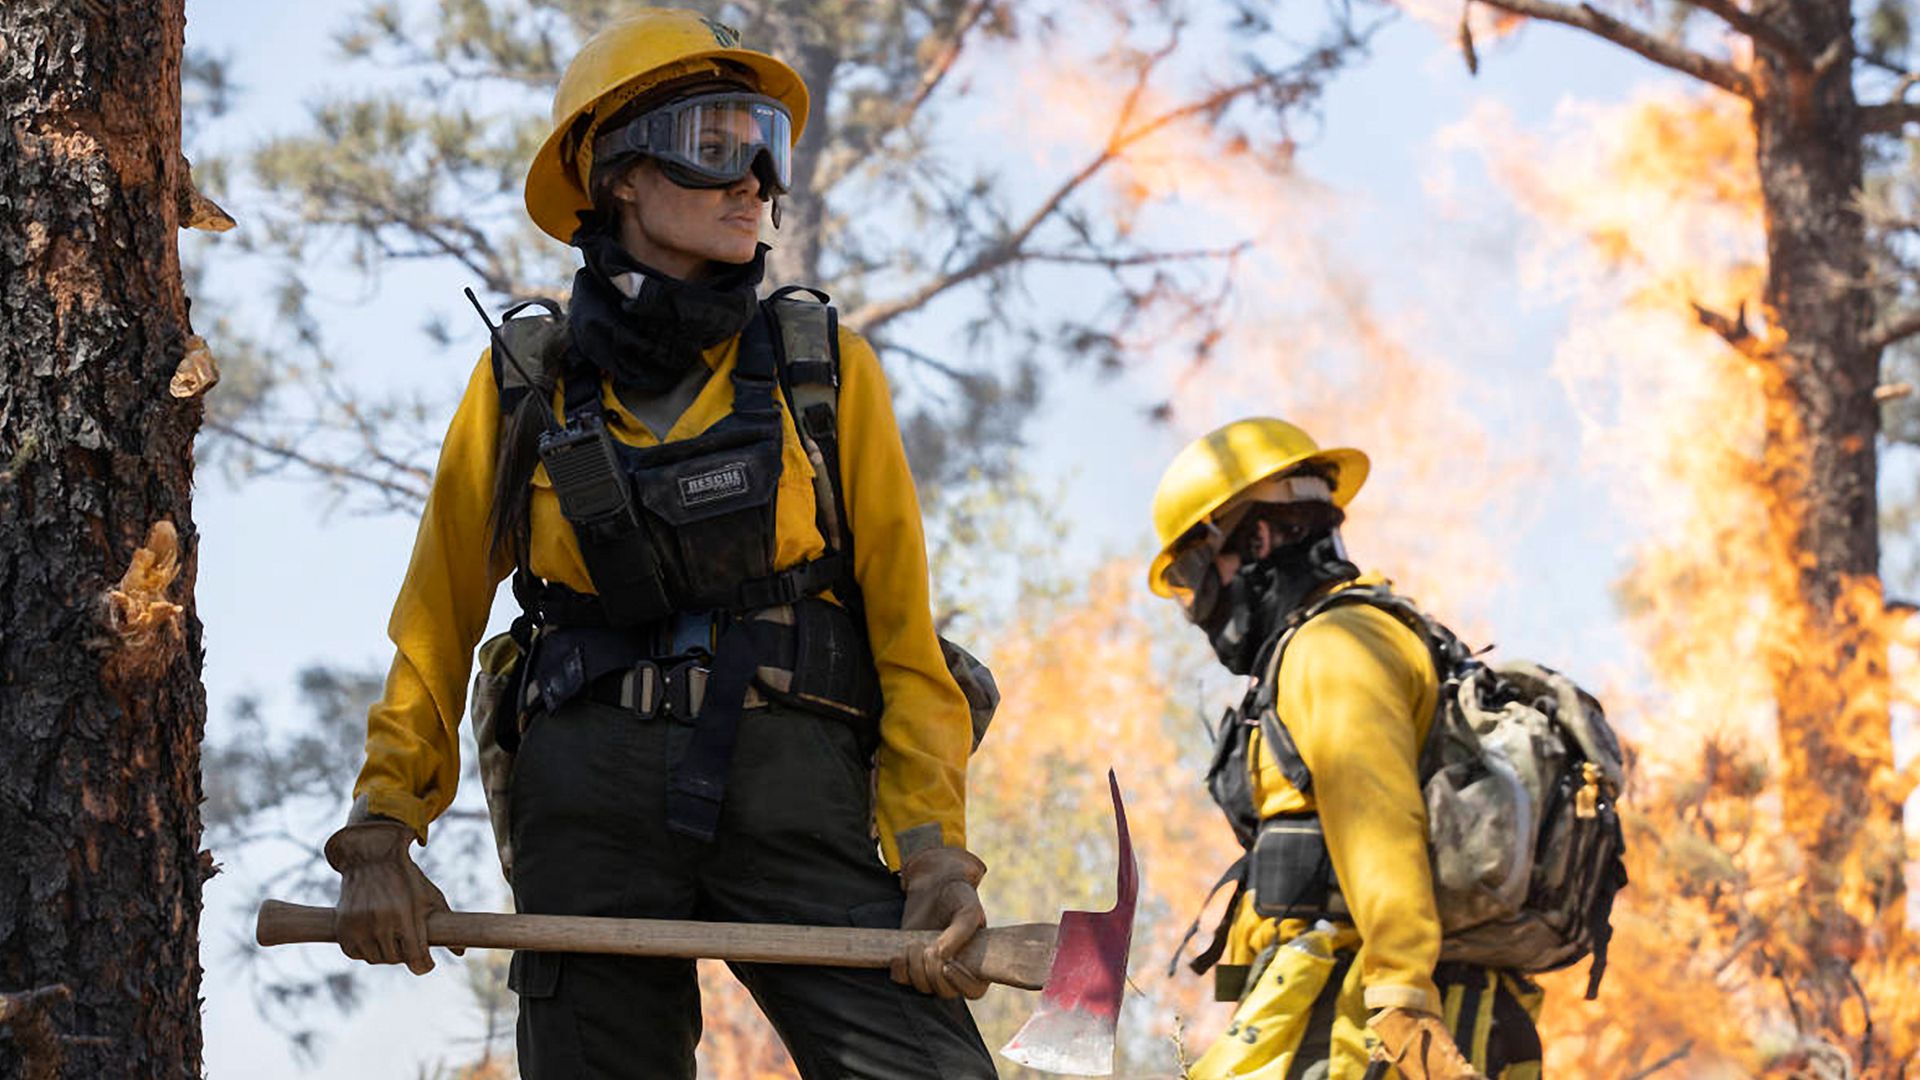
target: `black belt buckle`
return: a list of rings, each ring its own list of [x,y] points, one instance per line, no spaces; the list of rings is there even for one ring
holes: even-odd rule
[[[710,669],[696,660],[686,660],[666,669],[663,674],[661,693],[656,706],[672,718],[689,723],[696,721],[703,705]]]
[[[621,680],[618,704],[621,708],[638,713],[643,717],[651,718],[656,710],[663,678],[659,665],[651,661],[642,661],[625,671]]]

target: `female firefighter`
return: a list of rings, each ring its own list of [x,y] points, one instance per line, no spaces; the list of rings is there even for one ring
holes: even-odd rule
[[[918,505],[882,372],[869,345],[816,304],[761,302],[763,212],[785,191],[810,101],[801,77],[780,59],[740,47],[736,32],[687,10],[643,9],[596,34],[566,69],[555,96],[553,129],[529,168],[524,201],[535,224],[582,255],[566,313],[508,319],[475,370],[450,428],[388,631],[397,649],[383,697],[373,708],[350,821],[325,846],[342,879],[339,938],[349,957],[430,969],[424,917],[446,903],[408,854],[454,797],[464,687],[498,582],[511,573],[523,610],[505,654],[517,659],[497,721],[502,747],[514,750],[510,799],[511,879],[520,912],[941,929],[938,944],[897,957],[892,971],[733,964],[807,1077],[992,1076],[995,1071],[964,1003],[986,986],[952,958],[985,920],[975,888],[986,867],[964,847],[969,702],[946,664],[931,621],[927,564]],[[693,961],[521,952],[513,959],[521,1069],[526,1077],[693,1077],[701,1017]],[[811,350],[805,326],[827,327]]]

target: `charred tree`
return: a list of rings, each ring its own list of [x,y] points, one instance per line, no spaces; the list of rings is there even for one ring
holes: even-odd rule
[[[0,522],[0,876],[0,1077],[196,1077],[201,1074],[198,932],[205,863],[199,849],[200,743],[204,720],[200,631],[192,606],[196,543],[190,508],[193,445],[209,370],[188,330],[176,231],[195,204],[180,147],[183,2],[122,4],[8,0],[0,12]]]

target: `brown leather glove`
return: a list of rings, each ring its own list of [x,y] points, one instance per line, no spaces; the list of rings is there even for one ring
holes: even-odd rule
[[[1370,1060],[1392,1064],[1405,1080],[1487,1080],[1460,1052],[1442,1018],[1431,1013],[1400,1007],[1389,1007],[1376,1012],[1367,1024],[1378,1040]]]
[[[351,822],[328,838],[324,850],[328,863],[342,874],[341,896],[336,909],[336,927],[341,950],[349,957],[379,964],[404,963],[416,974],[425,974],[435,967],[427,945],[426,918],[432,912],[449,910],[443,895],[414,863],[407,852],[414,835],[412,828],[393,820],[372,818]]]
[[[901,876],[906,898],[901,928],[905,930],[940,930],[939,938],[930,946],[908,948],[890,964],[893,980],[944,998],[960,996],[978,999],[991,985],[954,958],[985,923],[985,913],[975,888],[987,870],[983,861],[961,848],[939,847],[917,851],[903,862]]]

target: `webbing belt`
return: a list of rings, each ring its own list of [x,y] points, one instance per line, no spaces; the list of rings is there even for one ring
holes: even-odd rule
[[[719,609],[746,612],[793,603],[805,597],[814,596],[839,585],[847,570],[843,555],[826,554],[762,577],[740,583],[733,597],[713,606]],[[573,590],[562,583],[540,579],[529,573],[515,572],[513,590],[523,609],[538,612],[541,622],[549,625],[599,627],[610,625],[600,595]]]
[[[706,690],[690,742],[673,769],[667,800],[667,825],[672,830],[709,843],[716,835],[745,699],[756,666],[752,636],[746,628],[736,623],[721,633],[706,684]]]

